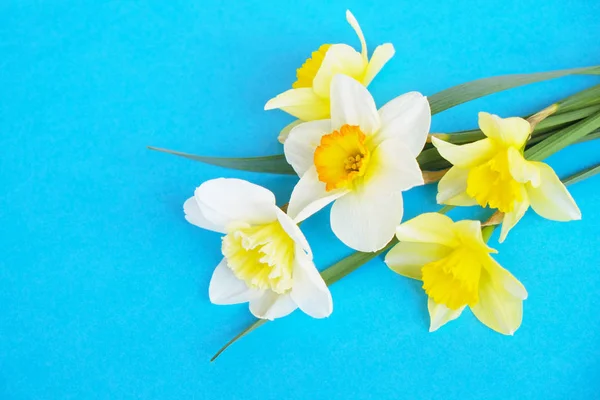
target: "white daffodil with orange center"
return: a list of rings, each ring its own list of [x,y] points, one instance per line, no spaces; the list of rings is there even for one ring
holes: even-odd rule
[[[402,191],[424,183],[416,158],[424,146],[430,126],[431,115],[427,99],[419,93],[411,92],[393,99],[377,111],[373,98],[365,87],[353,78],[343,75],[335,75],[331,85],[331,119],[320,120],[303,123],[292,129],[284,145],[286,159],[301,178],[292,193],[287,213],[298,223],[335,200],[331,212],[331,227],[340,240],[353,249],[370,252],[381,249],[393,237],[395,228],[402,219],[403,211]]]
[[[432,142],[442,156],[454,165],[439,182],[437,198],[437,203],[462,206],[477,205],[497,209],[504,214],[500,238],[500,242],[504,241],[509,231],[523,216],[530,206],[539,215],[550,220],[565,221],[581,219],[581,213],[573,199],[552,168],[545,163],[526,160],[523,155],[525,145],[531,132],[531,127],[528,121],[516,117],[503,119],[495,115],[482,112],[479,115],[479,127],[487,138],[464,145],[455,145],[433,137]]]
[[[222,178],[208,181],[197,188],[193,196],[184,203],[185,217],[189,222],[202,228],[226,234],[222,240],[222,252],[224,257],[213,273],[209,288],[209,297],[213,304],[233,304],[249,302],[250,311],[258,318],[271,319],[282,317],[299,308],[311,317],[320,318],[329,316],[332,311],[332,300],[328,288],[314,265],[310,248],[304,236],[292,219],[276,206],[274,195],[266,189],[243,180]]]
[[[267,102],[264,110],[281,109],[299,119],[286,127],[280,133],[279,140],[283,143],[292,128],[302,121],[309,121],[330,118],[330,86],[334,75],[339,74],[350,76],[367,86],[394,54],[394,47],[389,43],[377,47],[369,60],[365,38],[357,21],[350,11],[346,11],[346,19],[358,35],[362,48],[360,53],[350,46],[345,44],[325,44],[312,54],[297,71],[297,79],[292,85],[292,89],[282,93]]]
[[[489,254],[498,252],[487,246],[483,238],[480,222],[467,220],[454,222],[447,216],[436,213],[425,213],[398,226],[396,235],[400,243],[389,251],[385,259],[386,264],[394,271],[401,275],[422,281],[424,290],[428,297],[428,309],[430,316],[430,331],[434,331],[446,323],[459,317],[467,305],[479,320],[491,329],[506,335],[512,335],[520,326],[522,319],[522,303],[527,297],[527,293],[523,285],[509,272],[498,264]]]

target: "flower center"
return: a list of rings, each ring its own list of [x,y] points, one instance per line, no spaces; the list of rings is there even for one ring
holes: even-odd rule
[[[236,230],[226,235],[222,241],[222,253],[226,257],[228,265],[236,277],[246,282],[249,287],[262,290],[269,289],[277,293],[284,293],[290,290],[292,286],[292,268],[294,257],[294,241],[283,229],[277,220],[268,224],[253,226]]]
[[[296,72],[297,78],[296,82],[292,83],[292,88],[296,89],[297,88],[311,87],[314,79],[321,66],[327,51],[331,46],[331,44],[324,44],[316,51],[312,52],[312,54]]]
[[[319,145],[316,149],[314,155],[314,163],[316,167],[319,180],[326,183],[326,190],[329,191],[339,188],[349,186],[355,178],[359,177],[364,175],[370,158],[370,152],[365,144],[366,136],[358,126],[343,125],[339,131],[335,131],[322,137]]]
[[[456,310],[463,306],[468,305],[473,306],[479,301],[478,292],[479,282],[482,265],[478,258],[478,254],[470,248],[462,245],[447,256],[439,260],[424,265],[422,269],[423,288],[429,297],[433,299],[436,303],[445,305],[451,309]]]
[[[467,179],[467,188],[466,193],[471,197],[475,199],[480,206],[485,207],[495,208],[504,213],[512,211],[516,203],[523,200],[521,184],[512,177],[509,170],[508,159],[508,152],[502,151],[489,161],[470,170]]]

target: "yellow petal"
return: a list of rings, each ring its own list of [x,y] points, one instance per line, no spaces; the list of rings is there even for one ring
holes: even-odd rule
[[[398,240],[402,241],[424,243],[435,243],[444,245],[449,247],[453,247],[457,245],[458,241],[454,231],[454,223],[448,216],[437,213],[425,213],[401,224],[396,230],[396,235]]]
[[[522,148],[527,140],[531,132],[531,127],[528,121],[519,117],[501,118],[495,115],[484,112],[479,112],[479,126],[483,132],[487,137],[496,141],[506,146],[515,147],[518,149]]]
[[[328,118],[330,112],[328,100],[320,97],[310,88],[300,88],[289,90],[280,94],[266,103],[265,110],[277,109],[281,109],[291,115],[304,121],[309,121]]]
[[[386,43],[377,47],[373,53],[369,62],[367,68],[365,75],[362,82],[367,87],[375,77],[390,59],[394,56],[395,52],[394,46],[390,43]]]
[[[460,238],[462,244],[468,244],[473,249],[479,249],[483,252],[488,253],[497,253],[497,251],[486,244],[482,237],[481,222],[477,220],[462,220],[454,223],[454,231]]]
[[[366,61],[368,54],[367,45],[362,31],[360,27],[358,22],[352,13],[348,9],[346,12],[346,17],[347,21],[351,26],[354,30],[358,37],[361,44],[361,54]]]
[[[422,243],[400,242],[391,249],[387,254],[385,258],[385,262],[391,270],[399,274],[409,278],[420,280],[422,279],[422,274],[421,269],[425,264],[436,261],[447,256],[452,249],[444,245],[429,243]]]
[[[334,44],[329,49],[326,54],[322,64],[313,81],[313,88],[316,94],[321,97],[327,99],[330,97],[330,90],[333,77],[338,74],[347,75],[361,82],[367,67],[367,61],[355,50],[351,47],[345,44]]]
[[[538,162],[532,162],[539,169],[541,178],[541,182],[538,188],[528,185],[526,186],[532,208],[536,213],[544,218],[557,221],[564,221],[577,220],[581,219],[581,213],[574,200],[564,185],[551,167],[544,163]]]
[[[540,183],[540,172],[534,162],[527,161],[519,151],[513,147],[508,148],[508,157],[509,169],[512,176],[517,182],[524,183],[529,183],[534,187],[538,187]]]
[[[507,335],[513,335],[521,324],[522,318],[522,299],[514,296],[507,290],[503,286],[501,282],[495,281],[487,270],[482,269],[479,286],[479,302],[470,308],[479,321],[497,332]]]
[[[437,149],[442,157],[444,158],[454,165],[463,168],[471,168],[483,163],[493,157],[494,153],[494,146],[492,141],[488,139],[480,140],[472,143],[461,145],[456,145],[444,141],[435,137],[432,137],[432,143]]]
[[[460,206],[470,206],[478,204],[476,200],[466,194],[467,181],[469,170],[457,167],[452,167],[442,178],[438,184],[438,193],[436,197],[438,204],[444,204]]]
[[[520,220],[522,218],[529,207],[529,201],[527,193],[524,186],[523,188],[522,186],[521,191],[522,200],[520,202],[516,202],[515,205],[511,211],[506,213],[503,218],[500,236],[499,239],[499,243],[503,243],[507,236],[509,232]]]
[[[435,303],[432,299],[428,298],[428,309],[430,316],[430,326],[429,331],[431,332],[435,331],[448,322],[453,320],[459,317],[464,309],[464,306],[456,310],[452,310],[442,304]]]
[[[487,261],[484,266],[489,274],[492,281],[499,284],[513,296],[519,299],[524,300],[528,297],[528,293],[522,283],[496,261],[491,257],[487,257]]]

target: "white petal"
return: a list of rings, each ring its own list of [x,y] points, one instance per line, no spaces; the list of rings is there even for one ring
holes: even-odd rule
[[[441,156],[455,166],[467,169],[481,164],[492,158],[495,152],[493,142],[489,139],[484,139],[474,142],[462,145],[456,145],[439,139],[434,136],[432,139],[432,143],[437,149]]]
[[[335,235],[346,245],[356,250],[364,252],[373,252],[381,249],[393,238],[395,229],[402,219],[403,213],[403,203],[401,191],[390,193],[386,187],[364,187],[348,193],[334,203],[331,210],[331,227]]]
[[[347,21],[351,26],[354,30],[358,37],[361,44],[361,54],[365,60],[368,55],[368,51],[365,38],[361,28],[358,22],[352,13],[348,9],[346,12],[346,17]]]
[[[341,190],[326,191],[326,185],[318,179],[316,168],[313,166],[304,174],[294,188],[292,192],[288,207],[287,214],[297,223],[301,222],[326,206],[333,201],[347,193],[347,190]]]
[[[487,257],[487,261],[484,265],[492,281],[500,285],[513,296],[524,301],[528,296],[527,291],[521,282],[514,277],[509,271],[504,268],[495,260],[491,257]]]
[[[386,104],[378,111],[381,122],[381,128],[373,138],[376,145],[389,138],[400,138],[414,157],[418,156],[422,150],[426,142],[430,127],[431,119],[431,114],[429,104],[426,97],[417,92],[410,92],[397,97]]]
[[[519,149],[525,144],[531,132],[531,127],[528,121],[519,117],[501,118],[495,115],[484,112],[479,112],[479,126],[482,131],[487,137],[500,142],[506,146],[510,146]]]
[[[280,94],[266,103],[265,110],[277,109],[281,109],[291,115],[304,121],[318,120],[328,118],[330,113],[330,108],[328,100],[317,95],[312,88],[299,88],[289,90]]]
[[[333,310],[332,298],[330,292],[314,264],[303,251],[298,250],[294,261],[293,278],[293,286],[290,295],[293,300],[303,312],[314,318],[324,318],[329,316]]]
[[[429,330],[431,333],[435,331],[448,322],[457,319],[461,314],[465,307],[464,306],[456,310],[450,309],[444,305],[435,303],[431,298],[428,298],[428,309],[430,316],[430,326]]]
[[[420,280],[422,279],[422,267],[426,264],[436,261],[448,255],[452,250],[451,248],[443,245],[431,243],[422,243],[400,242],[391,249],[387,254],[385,258],[385,262],[389,268],[399,274],[409,278]]]
[[[510,147],[508,150],[508,158],[510,173],[513,178],[518,182],[523,183],[529,183],[534,187],[539,187],[540,183],[540,171],[534,162],[527,161],[519,151],[515,147]]]
[[[451,247],[455,247],[458,243],[456,235],[454,231],[454,222],[447,216],[440,213],[425,213],[401,224],[396,230],[396,235],[399,241],[403,241],[423,243],[436,243]]]
[[[184,206],[184,212],[186,220],[192,224],[204,229],[222,233],[227,233],[223,226],[218,226],[212,223],[212,222],[205,218],[201,211],[194,196],[185,201]]]
[[[482,269],[480,278],[479,289],[479,300],[477,304],[470,307],[477,319],[490,328],[500,333],[507,335],[513,335],[520,325],[522,320],[522,300],[514,296],[501,285],[497,282],[492,281],[491,277],[486,269]]]
[[[276,219],[276,211],[275,198],[272,192],[262,187],[243,180],[230,178],[219,178],[204,182],[195,190],[195,197],[202,214],[222,232],[227,230],[228,226],[240,222],[251,224],[258,224],[269,223]]]
[[[328,49],[321,65],[313,81],[313,89],[316,94],[322,98],[327,99],[331,97],[331,88],[335,76],[339,74],[358,79],[363,77],[368,62],[352,47],[345,44],[334,44]]]
[[[246,284],[243,280],[238,279],[227,265],[225,257],[218,265],[214,271],[209,286],[209,298],[212,303],[222,305],[244,303],[260,296],[262,291],[250,288]]]
[[[467,195],[466,191],[467,187],[467,181],[469,170],[461,168],[455,166],[451,168],[442,178],[438,184],[438,192],[436,198],[437,204],[445,204],[459,206],[470,206],[478,204],[475,199]]]
[[[332,132],[330,120],[318,120],[303,123],[292,129],[288,138],[284,144],[284,151],[287,161],[294,169],[299,176],[302,176],[310,167],[314,165],[314,155],[315,149],[319,146],[322,136]]]
[[[284,127],[280,132],[278,137],[278,141],[283,144],[286,140],[290,133],[293,128],[297,126],[303,122],[302,120],[297,119],[292,122]]]
[[[379,116],[373,98],[367,89],[360,83],[354,79],[344,75],[337,75],[332,79],[331,90],[331,111],[332,129],[337,130],[342,126],[347,124],[359,126],[362,131],[367,135],[373,134],[379,130],[380,124]]]
[[[312,252],[308,242],[300,229],[292,219],[285,213],[279,209],[277,211],[277,217],[280,224],[286,233],[292,238],[295,243],[307,253],[310,259],[312,259]]]
[[[254,316],[258,318],[272,320],[286,316],[295,310],[297,306],[289,294],[278,294],[270,290],[266,290],[260,297],[250,300],[250,304],[249,309]]]
[[[367,87],[388,61],[393,57],[395,53],[395,49],[391,43],[387,43],[377,47],[373,53],[370,60],[366,72],[362,82]]]
[[[373,150],[363,181],[363,185],[372,186],[387,186],[388,192],[397,191],[405,191],[413,187],[423,185],[424,183],[422,172],[415,158],[400,139],[389,139],[382,142],[378,147]]]
[[[540,170],[540,185],[536,188],[531,185],[526,186],[532,208],[536,213],[544,218],[557,221],[564,221],[577,220],[581,219],[581,213],[574,200],[564,185],[551,167],[544,163],[538,162],[532,162]]]
[[[529,201],[527,198],[527,194],[526,192],[523,194],[524,200],[519,203],[515,204],[514,209],[510,212],[505,213],[502,223],[501,231],[499,239],[499,243],[503,243],[507,236],[509,232],[520,220],[522,218],[529,207]]]
[[[414,157],[399,139],[387,139],[373,151],[363,182],[356,184],[353,190],[335,202],[331,212],[331,221],[332,229],[338,238],[348,246],[359,251],[376,251],[384,247],[393,236],[397,225],[401,222],[403,211],[403,204],[401,192],[417,185],[423,184],[422,174]]]

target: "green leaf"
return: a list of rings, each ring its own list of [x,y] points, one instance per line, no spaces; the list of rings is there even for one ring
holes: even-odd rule
[[[600,164],[590,167],[572,175],[562,180],[565,185],[571,185],[592,177],[600,173]]]
[[[596,113],[580,121],[565,128],[536,144],[525,151],[525,158],[534,161],[540,161],[559,151],[567,146],[580,140],[589,134],[600,128],[600,113]]]
[[[431,107],[432,114],[436,114],[450,108],[475,99],[516,87],[570,75],[581,74],[591,74],[595,75],[600,74],[600,66],[592,66],[594,67],[579,68],[538,73],[524,74],[515,74],[481,79],[455,86],[428,97]]]
[[[238,170],[267,173],[296,175],[292,167],[287,162],[283,154],[278,155],[257,157],[235,158],[216,157],[200,156],[171,150],[149,146],[148,149],[156,151],[170,154],[182,157],[212,165]]]
[[[509,75],[480,79],[455,86],[428,97],[431,107],[432,115],[466,102],[488,95],[516,87],[528,84],[575,74],[600,74],[600,66],[589,67],[538,73]],[[187,158],[213,165],[239,170],[279,174],[295,174],[291,166],[287,164],[284,154],[260,157],[232,158],[200,156],[154,147],[148,147],[149,149]],[[569,102],[567,106],[576,108],[581,104],[585,104],[596,95],[596,90],[600,90],[600,84],[597,89],[591,88],[581,92],[579,96]],[[434,157],[429,161],[437,161],[433,158],[439,159],[437,152],[432,152],[429,156]],[[438,162],[438,166],[444,164]]]

